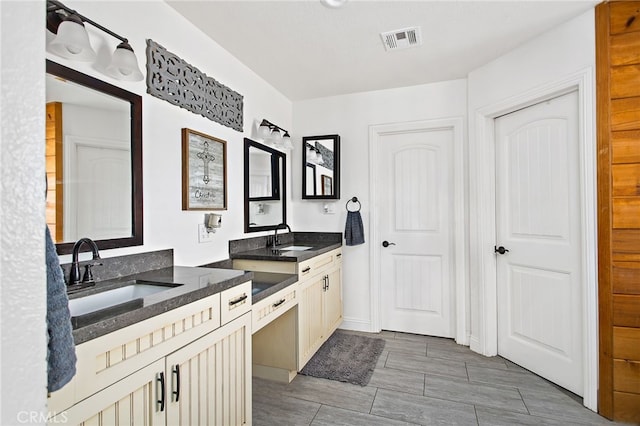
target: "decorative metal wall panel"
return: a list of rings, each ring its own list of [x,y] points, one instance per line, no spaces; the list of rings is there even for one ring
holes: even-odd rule
[[[330,170],[334,170],[334,155],[333,151],[324,146],[322,143],[316,142],[315,145],[316,150],[319,151],[323,158],[324,164],[321,166]]]
[[[147,92],[152,95],[238,131],[243,132],[243,96],[203,73],[196,68],[152,40],[147,38]]]

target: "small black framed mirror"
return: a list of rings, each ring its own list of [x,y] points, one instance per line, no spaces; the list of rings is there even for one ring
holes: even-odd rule
[[[325,135],[323,136],[315,136],[303,137],[302,164],[303,168],[302,179],[302,199],[340,199],[340,135]]]
[[[245,232],[255,232],[275,229],[278,224],[286,223],[286,168],[285,154],[245,137],[244,164],[245,219]]]

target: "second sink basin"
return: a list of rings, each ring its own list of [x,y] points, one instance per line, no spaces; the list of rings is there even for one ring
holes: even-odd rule
[[[76,317],[115,306],[138,299],[141,299],[147,296],[173,288],[176,285],[160,284],[134,281],[130,284],[125,286],[106,291],[72,299],[69,300],[69,308],[72,317]]]
[[[302,246],[290,245],[292,246],[281,247],[283,248],[278,248],[279,250],[284,251],[301,251],[308,250],[312,248],[311,246]]]

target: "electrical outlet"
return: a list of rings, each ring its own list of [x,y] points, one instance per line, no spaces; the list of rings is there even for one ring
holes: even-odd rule
[[[199,243],[214,242],[215,230],[211,231],[212,232],[207,231],[207,230],[204,224],[198,224],[198,239]]]
[[[325,203],[323,206],[323,210],[324,214],[335,214],[335,203]]]

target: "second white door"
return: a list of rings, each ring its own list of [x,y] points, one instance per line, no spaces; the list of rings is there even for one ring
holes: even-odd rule
[[[454,316],[453,312],[454,288],[452,227],[453,223],[453,129],[424,129],[381,134],[378,139],[379,162],[378,166],[379,184],[380,240],[390,244],[386,247],[381,247],[380,283],[381,287],[380,317],[382,329],[445,337],[454,337]]]
[[[497,255],[498,287],[498,353],[503,356],[577,394],[583,395],[583,283],[582,279],[579,150],[577,92],[573,92],[496,119],[496,164],[497,198],[496,215],[497,245],[509,251]]]

